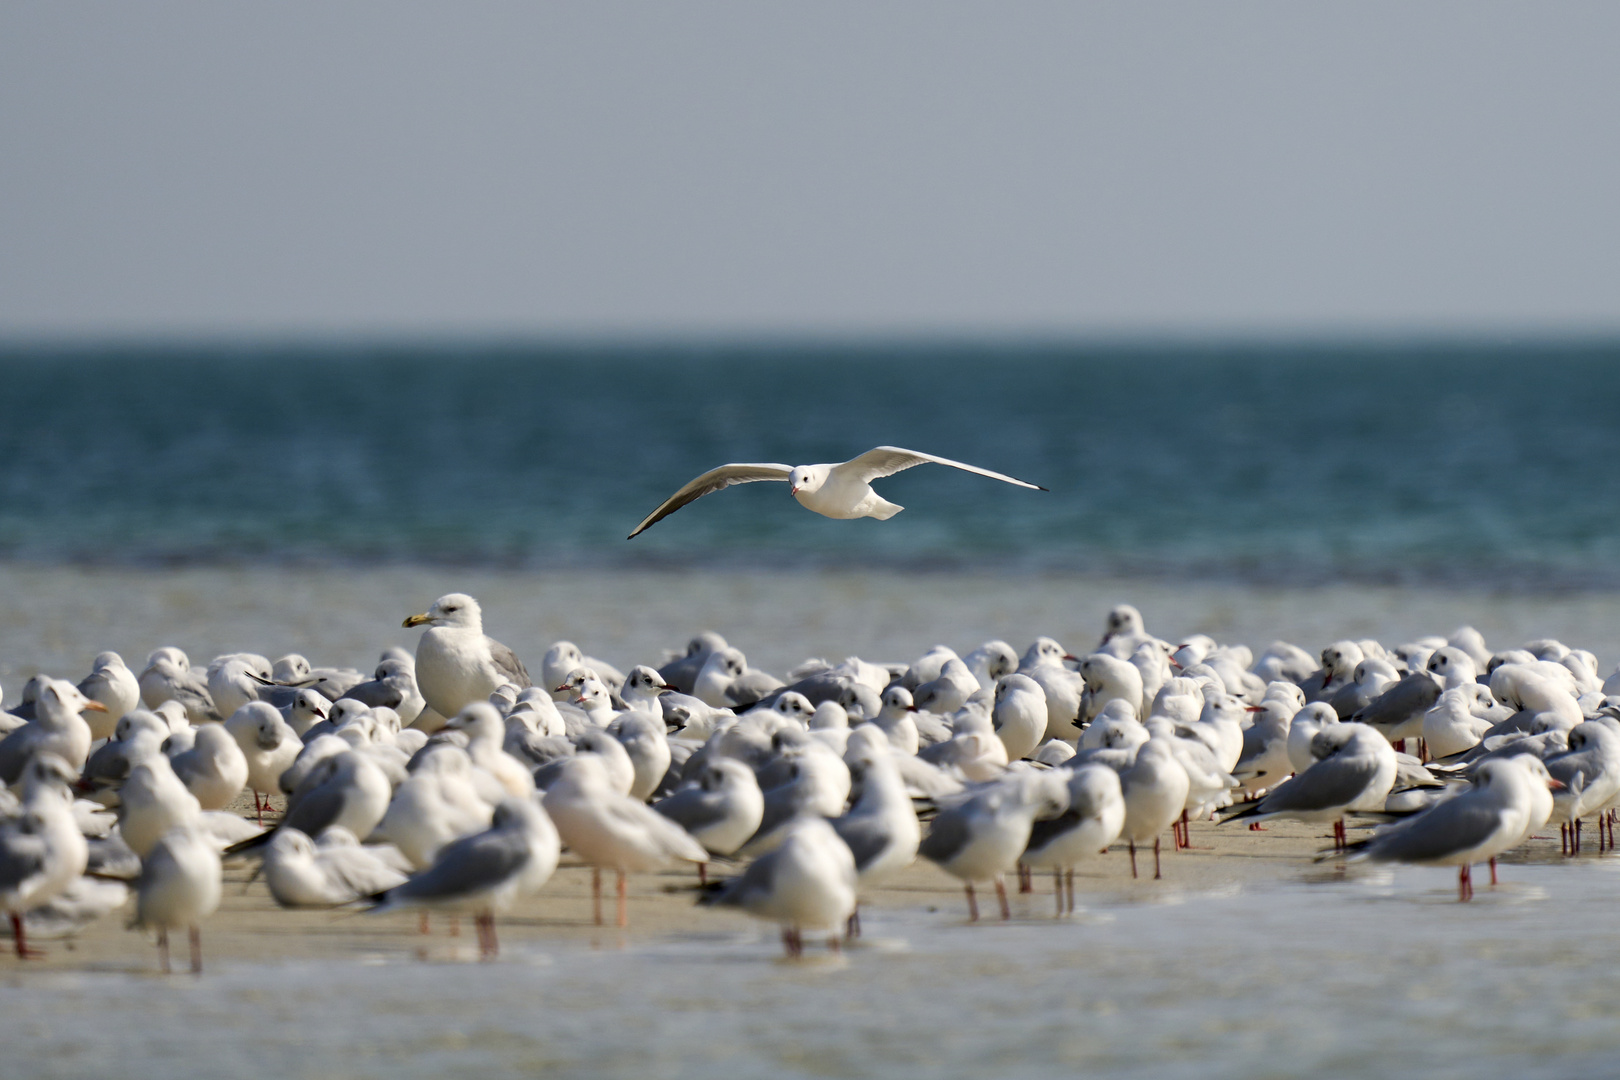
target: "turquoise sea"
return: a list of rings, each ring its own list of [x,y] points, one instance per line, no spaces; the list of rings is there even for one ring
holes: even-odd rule
[[[1620,584],[1620,343],[1079,344],[874,342],[632,345],[500,344],[9,346],[0,349],[0,560],[121,565],[375,563],[525,568],[734,566],[1057,572],[1294,585],[1352,581],[1558,591]],[[707,467],[727,461],[836,462],[884,442],[972,461],[1050,487],[1038,494],[944,469],[921,468],[882,482],[882,493],[908,509],[892,522],[831,522],[794,508],[780,485],[749,485],[703,500],[629,543],[624,536],[664,497]]]

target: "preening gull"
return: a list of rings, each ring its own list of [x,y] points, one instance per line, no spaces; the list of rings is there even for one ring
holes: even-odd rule
[[[883,499],[871,488],[871,481],[926,463],[941,464],[1033,490],[1048,490],[1010,476],[954,460],[891,446],[880,446],[844,463],[793,466],[771,463],[732,463],[715,468],[690,481],[645,518],[628,537],[633,538],[660,520],[701,497],[737,484],[764,481],[787,481],[790,485],[790,493],[804,508],[833,519],[875,518],[886,521],[904,508]]]

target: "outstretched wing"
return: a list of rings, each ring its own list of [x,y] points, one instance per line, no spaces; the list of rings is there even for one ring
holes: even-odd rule
[[[1048,489],[1010,476],[950,459],[892,446],[880,446],[836,467],[832,470],[843,475],[852,475],[865,484],[874,479],[889,476],[921,464],[930,463],[945,465],[1026,488],[1043,491]]]
[[[737,484],[761,481],[787,481],[792,471],[790,466],[772,463],[731,463],[706,472],[685,485],[663,503],[634,529],[627,539],[632,539],[655,523],[701,497]]]

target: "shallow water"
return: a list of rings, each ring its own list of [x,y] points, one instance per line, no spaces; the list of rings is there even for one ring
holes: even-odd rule
[[[1080,916],[1057,924],[1046,917],[1049,895],[1017,899],[1014,924],[966,926],[955,894],[927,893],[865,916],[868,944],[837,961],[816,950],[808,963],[784,964],[772,933],[646,933],[617,948],[615,936],[510,934],[500,965],[419,961],[407,941],[378,934],[341,939],[318,960],[221,961],[199,980],[152,978],[149,958],[72,973],[28,971],[0,958],[0,1077],[257,1077],[616,1076],[1048,1076],[1061,1072],[1114,1077],[1607,1076],[1620,1054],[1612,1003],[1620,999],[1620,931],[1612,921],[1620,861],[1584,859],[1577,863],[1507,866],[1504,886],[1458,906],[1452,872],[1408,870],[1337,878],[1330,870],[1270,870],[1244,885],[1199,891],[1169,882],[1153,903],[1113,894],[1083,897]],[[1168,583],[1082,575],[618,570],[529,571],[259,566],[161,570],[0,563],[0,673],[10,700],[33,670],[79,675],[97,650],[116,647],[136,662],[159,644],[180,644],[200,660],[226,649],[301,650],[317,662],[370,666],[383,646],[414,641],[398,622],[448,589],[467,589],[484,600],[487,627],[534,665],[547,644],[565,635],[618,664],[653,659],[700,628],[717,627],[776,672],[812,654],[907,660],[939,641],[965,650],[994,635],[1022,647],[1038,632],[1089,645],[1112,603],[1137,602],[1152,629],[1172,637],[1200,630],[1260,647],[1280,636],[1314,649],[1339,636],[1374,635],[1390,643],[1472,622],[1499,648],[1547,633],[1620,659],[1616,598],[1366,586],[1284,587]]]
[[[510,645],[532,668],[552,642],[567,638],[615,665],[654,662],[704,628],[719,630],[755,664],[780,675],[807,657],[860,655],[881,661],[908,662],[939,642],[965,652],[996,636],[1022,650],[1039,634],[1050,634],[1074,649],[1089,649],[1098,640],[1108,609],[1121,601],[1138,605],[1151,631],[1173,639],[1199,632],[1259,650],[1280,637],[1315,652],[1334,640],[1372,636],[1391,645],[1473,624],[1498,650],[1549,635],[1595,652],[1606,675],[1620,659],[1620,596],[1602,590],[1562,595],[1363,585],[1264,587],[1222,582],[1196,584],[1063,574],[969,574],[875,571],[564,570],[510,571],[409,566],[372,568],[259,566],[162,570],[0,563],[0,683],[12,703],[24,679],[39,671],[80,678],[97,651],[115,649],[134,665],[159,645],[180,645],[197,661],[244,648],[273,657],[295,649],[318,663],[370,669],[388,644],[413,648],[418,632],[401,629],[400,622],[448,591],[467,591],[481,599],[487,632]]]
[[[1022,898],[1014,923],[967,925],[954,905],[918,906],[869,914],[866,944],[837,959],[812,946],[806,962],[786,963],[769,933],[666,936],[613,949],[570,940],[508,946],[499,964],[420,962],[406,949],[341,952],[320,961],[225,965],[196,979],[117,973],[0,976],[0,1022],[7,1077],[337,1076],[374,1077],[535,1075],[1048,1076],[1060,1071],[1112,1077],[1423,1076],[1611,1076],[1620,1044],[1612,1006],[1620,992],[1620,933],[1611,920],[1620,862],[1504,866],[1504,883],[1459,906],[1450,872],[1406,870],[1337,877],[1328,872],[1206,893],[1166,888],[1158,902],[1092,898],[1072,920],[1045,919],[1045,896]]]

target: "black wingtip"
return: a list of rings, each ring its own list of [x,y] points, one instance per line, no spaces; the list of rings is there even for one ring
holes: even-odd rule
[[[1048,492],[1051,490],[1046,487],[1039,485],[1034,485],[1037,490]]]

